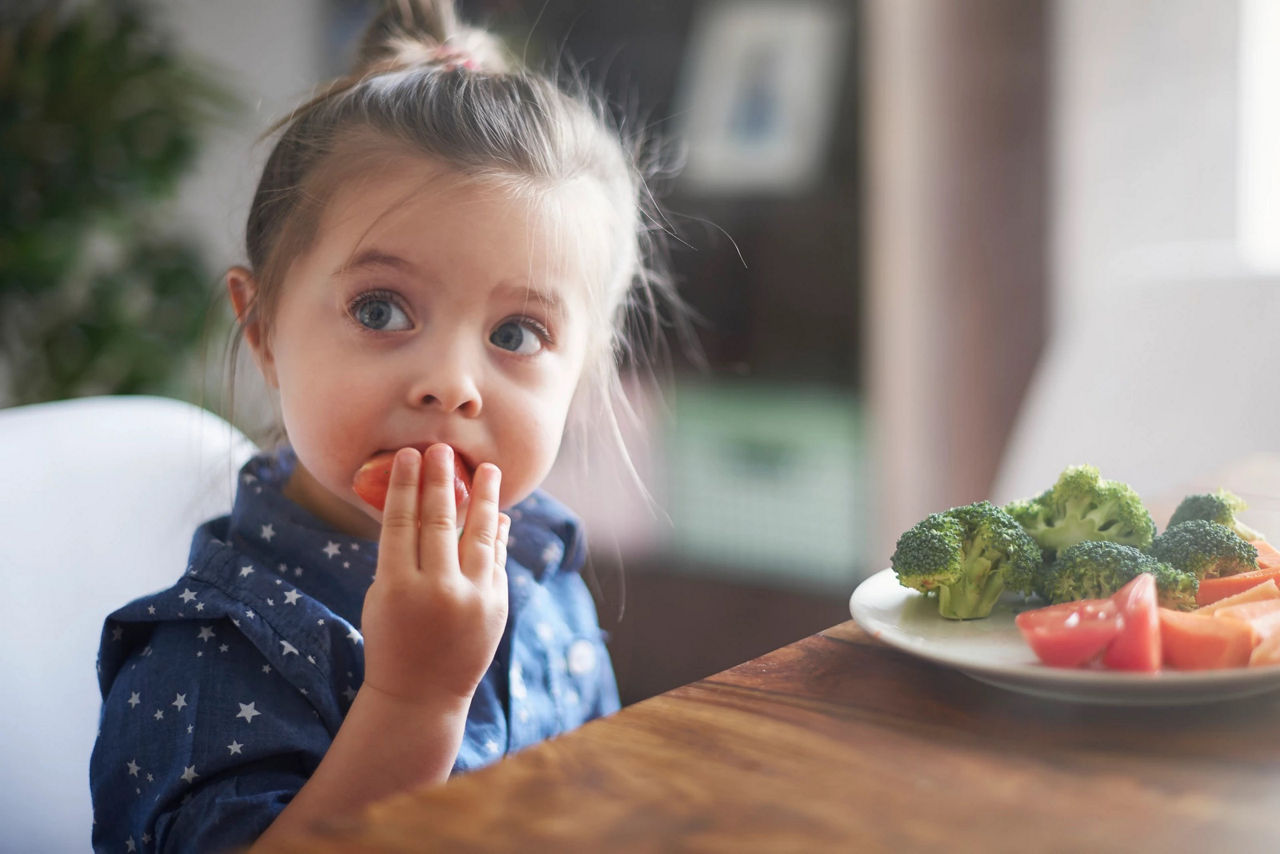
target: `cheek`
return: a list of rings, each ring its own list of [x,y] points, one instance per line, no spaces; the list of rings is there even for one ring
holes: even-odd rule
[[[292,353],[279,361],[281,411],[289,440],[306,466],[319,478],[326,481],[344,481],[355,462],[345,457],[359,452],[363,445],[355,439],[369,435],[379,409],[373,397],[374,387],[351,376],[353,365],[340,359],[329,359],[324,352]]]
[[[503,471],[502,503],[505,508],[517,503],[538,487],[550,471],[560,447],[567,411],[567,398],[563,401],[551,401],[544,397],[527,406],[512,410],[511,416],[502,420],[505,426],[504,435],[496,437],[501,458],[499,464]]]

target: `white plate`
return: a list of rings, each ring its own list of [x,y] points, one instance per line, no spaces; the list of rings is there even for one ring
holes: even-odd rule
[[[900,585],[891,569],[885,569],[864,580],[851,595],[850,608],[853,618],[869,634],[901,650],[959,670],[976,679],[1006,689],[1042,697],[1089,703],[1119,705],[1174,705],[1210,702],[1249,696],[1280,688],[1280,665],[1195,672],[1168,672],[1140,674],[1101,670],[1053,668],[1040,664],[1013,622],[1016,611],[1025,607],[1018,596],[1005,595],[987,619],[960,621],[939,618],[936,601]]]

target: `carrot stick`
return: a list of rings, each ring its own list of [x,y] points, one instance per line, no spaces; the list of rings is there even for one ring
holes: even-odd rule
[[[1206,578],[1200,582],[1196,599],[1197,605],[1207,605],[1273,579],[1280,585],[1280,567],[1253,571],[1217,578]]]
[[[1205,614],[1212,614],[1226,607],[1250,602],[1280,599],[1280,588],[1277,584],[1275,579],[1269,579],[1264,582],[1253,586],[1243,591],[1224,598],[1196,609],[1194,613]]]
[[[1266,540],[1259,539],[1250,542],[1257,549],[1258,555],[1258,564],[1260,569],[1280,568],[1280,551],[1274,546]]]

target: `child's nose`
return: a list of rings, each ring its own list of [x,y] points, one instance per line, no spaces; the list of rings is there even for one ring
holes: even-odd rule
[[[419,372],[417,380],[411,384],[408,403],[412,406],[439,407],[444,411],[474,418],[480,414],[482,406],[481,394],[473,371],[467,369],[459,358],[439,358]]]

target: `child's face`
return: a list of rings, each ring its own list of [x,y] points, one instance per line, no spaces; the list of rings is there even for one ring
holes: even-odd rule
[[[589,228],[590,203],[574,204],[581,190],[562,190],[556,215],[492,187],[469,183],[424,159],[406,159],[345,184],[329,202],[312,247],[296,259],[287,273],[271,328],[254,349],[267,380],[278,389],[284,425],[300,465],[286,492],[317,515],[349,533],[376,539],[381,514],[357,498],[350,485],[357,469],[376,452],[443,442],[452,446],[471,474],[480,462],[494,462],[503,472],[501,504],[509,508],[539,486],[554,461],[585,359],[590,263],[565,248]]]

